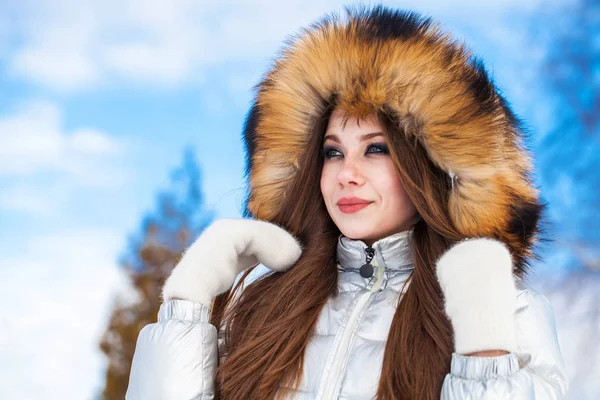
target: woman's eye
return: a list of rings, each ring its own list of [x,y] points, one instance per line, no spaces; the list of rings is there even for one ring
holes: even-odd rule
[[[342,155],[340,151],[338,149],[331,147],[326,147],[321,150],[322,155],[326,158],[324,159],[330,159],[334,157],[340,156]]]
[[[366,153],[378,153],[389,154],[389,150],[386,144],[372,144],[367,147]]]

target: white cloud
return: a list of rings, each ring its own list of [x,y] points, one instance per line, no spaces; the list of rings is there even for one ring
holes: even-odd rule
[[[48,217],[53,216],[63,203],[64,205],[73,191],[63,185],[43,185],[31,183],[22,183],[18,182],[4,189],[0,190],[0,210],[9,213],[18,212],[30,215]]]
[[[33,101],[24,105],[13,115],[0,118],[0,176],[30,176],[34,174],[52,172],[65,174],[69,177],[79,179],[79,183],[85,185],[110,184],[109,176],[122,181],[124,174],[119,172],[112,162],[115,157],[122,156],[127,144],[126,140],[120,139],[93,128],[85,127],[68,132],[63,130],[61,112],[55,104],[41,101]]]
[[[171,47],[168,44],[154,45],[147,43],[127,43],[120,45],[116,45],[106,50],[106,67],[121,75],[125,76],[132,80],[141,81],[151,81],[156,78],[161,80],[166,83],[177,83],[187,76],[191,67],[191,63],[186,54],[185,49],[179,49]]]
[[[113,138],[110,138],[104,133],[92,129],[86,128],[85,129],[81,129],[73,133],[69,144],[69,148],[77,152],[92,154],[116,154],[120,152],[121,148]]]
[[[91,87],[111,77],[157,84],[172,84],[190,76],[191,68],[201,66],[204,61],[214,59],[214,48],[209,49],[206,42],[210,36],[203,27],[206,22],[201,11],[209,11],[212,6],[184,0],[175,0],[168,3],[132,0],[124,2],[113,0],[102,2],[84,1],[80,2],[44,0],[35,4],[23,4],[23,25],[15,35],[25,44],[12,54],[10,65],[12,74],[57,90],[68,91]]]
[[[0,393],[16,399],[36,398],[53,399],[75,398],[80,399],[91,398],[92,389],[98,389],[105,366],[102,358],[98,356],[98,343],[109,315],[111,300],[116,293],[127,293],[129,286],[123,274],[115,264],[122,238],[118,232],[94,229],[84,229],[75,231],[60,232],[52,235],[30,237],[28,241],[28,252],[22,256],[0,260],[0,268],[3,272],[3,298],[6,304],[3,308],[3,328],[0,332],[0,358],[11,368],[4,368],[0,382]]]
[[[123,150],[123,143],[103,132],[90,128],[84,128],[70,132],[64,132],[61,127],[62,117],[60,111],[57,106],[51,103],[39,101],[34,101],[26,104],[12,116],[0,117],[0,175],[22,175],[35,173],[41,170],[70,171],[79,169],[83,167],[82,162],[89,163],[91,157],[103,157],[117,155]]]
[[[83,86],[88,86],[95,83],[98,79],[99,72],[96,65],[83,52],[79,52],[77,48],[61,47],[52,43],[47,44],[41,43],[39,47],[29,48],[25,48],[17,52],[12,61],[12,67],[14,71],[18,71],[17,74],[24,76],[36,83],[66,90],[72,89]]]
[[[61,150],[64,146],[65,139],[59,130],[59,113],[56,107],[47,103],[32,103],[13,116],[0,119],[0,141],[2,145],[0,149],[0,174],[34,171],[41,167],[46,167],[60,162]]]
[[[12,74],[57,90],[82,90],[114,79],[156,85],[175,85],[203,79],[205,67],[233,61],[256,60],[270,58],[286,37],[328,12],[341,11],[345,1],[309,2],[300,0],[283,2],[271,0],[254,2],[234,1],[219,2],[182,0],[163,2],[132,0],[125,1],[109,0],[101,2],[58,0],[44,0],[33,3],[26,2],[21,6],[23,24],[12,29],[13,35],[23,44],[9,57]],[[485,22],[485,31],[493,30],[504,23],[498,16],[504,10],[514,8],[527,12],[536,7],[537,1],[526,3],[510,0],[483,3],[470,0],[450,3],[433,0],[421,2],[417,9],[428,13],[441,20],[448,16],[476,24]],[[415,8],[414,2],[386,2],[401,8]],[[497,17],[492,19],[481,16],[490,14]]]
[[[10,116],[0,116],[0,176],[2,184],[0,188],[0,212],[17,212],[36,216],[53,217],[65,212],[76,196],[85,196],[90,194],[89,190],[116,188],[133,180],[133,170],[127,166],[126,152],[133,147],[131,139],[117,138],[92,127],[83,127],[72,130],[64,130],[61,111],[55,104],[43,101],[31,101],[24,104]]]

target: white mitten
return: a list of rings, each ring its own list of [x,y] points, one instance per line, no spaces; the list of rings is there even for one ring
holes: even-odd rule
[[[454,332],[455,353],[466,354],[479,351],[492,350],[503,350],[511,352],[516,350],[515,313],[517,289],[512,272],[512,258],[506,246],[497,240],[485,238],[464,240],[451,248],[437,261],[437,276],[445,298],[445,311],[450,319]]]
[[[278,271],[286,270],[298,260],[302,252],[301,246],[292,235],[282,228],[274,224],[263,221],[244,219],[222,219],[216,221],[206,228],[198,239],[190,246],[165,282],[163,289],[163,300],[167,301],[174,298],[190,300],[210,306],[213,298],[231,288],[238,274],[244,270],[259,263]]]

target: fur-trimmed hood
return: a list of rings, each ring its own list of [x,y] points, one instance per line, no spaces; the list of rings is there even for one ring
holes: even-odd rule
[[[462,45],[443,32],[438,25],[413,13],[398,11],[379,6],[371,9],[348,10],[345,18],[327,16],[287,42],[271,69],[257,87],[256,97],[245,124],[244,135],[247,151],[247,170],[249,190],[246,214],[268,221],[274,218],[297,171],[300,158],[316,125],[335,97],[337,106],[350,116],[363,117],[376,112],[387,113],[400,123],[403,131],[421,142],[431,160],[454,179],[448,202],[450,216],[458,231],[466,237],[494,237],[507,244],[518,261],[516,273],[522,273],[523,265],[530,256],[539,230],[538,224],[542,208],[532,182],[530,158],[523,145],[523,131],[519,122],[488,76],[482,64]]]

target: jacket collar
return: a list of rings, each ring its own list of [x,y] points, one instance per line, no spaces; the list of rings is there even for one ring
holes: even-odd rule
[[[375,251],[375,257],[378,264],[388,270],[406,271],[414,268],[412,257],[409,246],[409,242],[411,230],[406,230],[381,239],[377,241],[371,246]],[[368,246],[361,240],[351,239],[342,235],[338,239],[337,251],[338,269],[359,271],[360,267],[366,263],[366,252],[365,250]]]

